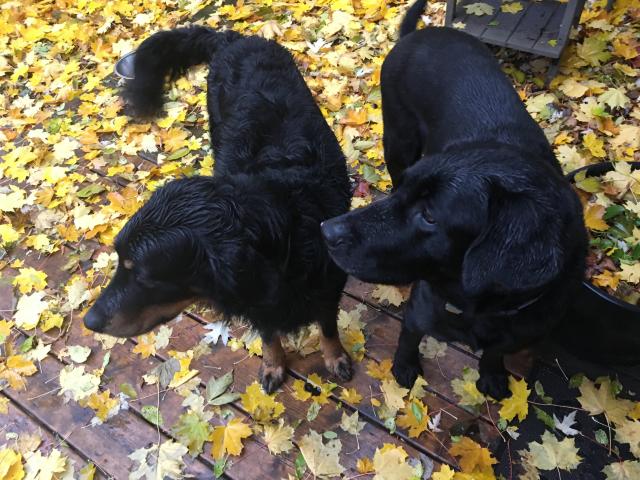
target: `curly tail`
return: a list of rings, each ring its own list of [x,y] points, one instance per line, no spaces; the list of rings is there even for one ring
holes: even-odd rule
[[[164,83],[167,76],[173,79],[185,72],[189,67],[210,61],[214,54],[220,49],[242,36],[238,33],[232,31],[218,32],[210,28],[199,26],[191,26],[156,33],[142,42],[135,54],[134,61],[134,79],[128,81],[125,86],[123,95],[132,106],[136,116],[151,116],[157,114],[162,110],[163,102],[162,98]]]
[[[427,2],[427,0],[417,0],[409,9],[406,14],[401,24],[400,29],[400,37],[403,37],[408,34],[416,30],[418,22],[423,12]]]

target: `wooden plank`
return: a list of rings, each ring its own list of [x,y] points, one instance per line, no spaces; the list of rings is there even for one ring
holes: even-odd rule
[[[141,408],[146,405],[154,405],[157,400],[157,387],[140,385],[143,376],[161,363],[157,358],[142,359],[140,355],[133,354],[131,350],[135,343],[128,342],[123,345],[118,344],[113,347],[110,361],[103,375],[102,389],[110,389],[112,393],[117,393],[122,382],[138,386],[139,394],[145,400],[140,402],[132,401],[130,405],[132,411],[142,418]],[[245,443],[245,458],[250,458],[256,462],[252,470],[259,478],[280,478],[294,473],[293,460],[289,462],[283,461],[281,457],[270,455],[265,445],[252,438]],[[92,353],[85,365],[92,368],[100,368],[105,353],[98,346],[91,333],[83,329],[81,318],[74,318],[71,324],[67,335],[58,339],[52,346],[52,354],[59,354],[66,345],[82,345],[92,348]],[[160,409],[167,426],[172,426],[186,409],[181,406],[183,398],[171,390],[163,393]],[[43,260],[37,259],[34,266],[47,272],[50,287],[64,283],[67,273],[53,268],[64,261],[58,254]],[[246,465],[240,468],[240,462],[236,460],[227,471],[229,477],[242,479],[246,473]],[[207,468],[212,468],[214,461],[206,450],[200,458],[205,462]],[[160,430],[167,437],[173,437],[167,427]],[[215,416],[211,421],[215,426],[223,423]],[[245,413],[236,407],[236,414],[246,418]],[[143,421],[147,427],[156,433],[156,428]]]
[[[23,439],[27,436],[32,436],[41,439],[41,443],[36,449],[44,455],[48,455],[53,449],[57,449],[73,464],[76,473],[90,462],[90,459],[83,457],[80,452],[76,451],[71,444],[51,431],[31,417],[16,404],[10,402],[7,407],[7,413],[0,413],[0,425],[2,425],[0,432],[4,438],[0,439],[0,444],[5,444],[10,448],[19,451],[18,440]],[[107,474],[96,468],[94,479],[100,479],[107,478]],[[10,399],[4,393],[0,392],[0,398]]]
[[[474,36],[479,37],[486,28],[489,23],[492,23],[500,11],[501,0],[488,0],[481,2],[491,5],[493,8],[493,13],[490,15],[484,15],[480,16],[472,14],[467,14],[464,6],[472,3],[476,3],[475,0],[469,0],[467,1],[458,3],[454,17],[453,22],[463,22],[466,26],[461,30]]]
[[[539,38],[535,43],[532,48],[535,52],[548,57],[555,58],[559,58],[565,46],[566,38],[564,43],[559,37],[560,32],[562,25],[562,21],[568,4],[559,4]],[[550,43],[552,41],[556,41],[555,46]]]
[[[127,478],[134,465],[128,457],[133,451],[157,442],[158,434],[155,428],[130,412],[122,412],[110,421],[104,424],[88,427],[94,415],[92,410],[80,407],[76,402],[63,403],[63,397],[57,395],[48,381],[59,377],[60,372],[64,365],[50,357],[41,362],[41,372],[28,378],[28,389],[21,391],[6,389],[4,394],[31,416],[46,426],[49,430],[57,432],[60,436],[85,458],[89,458],[103,471],[113,478]],[[197,476],[206,475],[208,470],[201,462],[189,460],[188,455],[186,472]]]
[[[507,40],[506,45],[507,47],[531,53],[535,53],[533,47],[540,37],[549,21],[558,7],[558,3],[554,1],[532,2],[515,30]]]
[[[531,5],[531,2],[521,2],[519,3],[523,4],[523,10],[514,14],[503,12],[498,8],[498,13],[493,20],[498,24],[495,25],[487,26],[479,36],[482,41],[499,46],[507,46],[507,39],[513,34],[515,30],[519,28],[520,23]]]
[[[323,406],[317,418],[310,422],[304,422],[296,431],[297,438],[311,428],[319,432],[330,430],[335,431],[343,443],[343,452],[359,452],[353,455],[343,457],[341,462],[352,475],[357,474],[356,465],[357,459],[363,456],[372,456],[383,443],[399,443],[398,439],[377,425],[369,423],[363,431],[358,443],[354,436],[342,432],[338,427],[342,413],[340,402],[335,400]],[[198,369],[204,384],[211,376],[217,376],[231,369],[234,369],[234,388],[238,391],[244,391],[248,385],[257,380],[261,359],[257,357],[249,357],[244,349],[233,352],[228,348],[221,346],[214,346],[211,353],[192,362],[192,368]],[[181,322],[173,323],[171,347],[183,351],[198,344],[207,331],[200,322],[185,317]],[[301,402],[293,397],[292,385],[294,378],[288,376],[277,399],[285,406],[284,418],[290,423],[306,418],[310,402]],[[404,445],[410,456],[416,458],[425,453],[433,455],[432,451],[427,450],[423,452],[410,445]],[[328,375],[322,365],[316,372],[326,380]],[[157,357],[164,359],[168,357],[166,351],[161,351]]]

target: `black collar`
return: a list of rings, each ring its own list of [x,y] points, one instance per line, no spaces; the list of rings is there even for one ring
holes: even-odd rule
[[[545,294],[547,290],[545,289],[536,296],[514,307],[506,309],[493,311],[488,311],[474,312],[474,316],[495,317],[506,317],[518,315],[523,310],[538,302]],[[447,302],[444,308],[449,312],[458,315],[464,314],[465,312],[451,303]]]

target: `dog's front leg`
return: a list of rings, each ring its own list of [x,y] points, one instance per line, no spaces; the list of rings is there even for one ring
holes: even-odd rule
[[[493,348],[488,348],[484,350],[479,362],[479,373],[480,377],[477,382],[477,387],[480,392],[497,400],[501,400],[509,396],[508,381],[508,374],[504,365],[504,351]]]
[[[423,336],[423,332],[417,332],[410,329],[407,325],[406,319],[403,324],[393,362],[392,373],[400,385],[411,389],[417,377],[422,374],[422,368],[420,362],[419,346]]]
[[[263,355],[262,363],[259,372],[259,377],[263,390],[268,393],[272,393],[280,387],[284,379],[286,363],[285,362],[285,353],[281,343],[280,335],[274,334],[270,336],[262,335]]]
[[[342,381],[350,381],[353,375],[353,369],[350,357],[344,349],[339,338],[337,324],[337,307],[336,310],[328,311],[319,318],[319,323],[321,328],[320,343],[325,365],[328,371]]]

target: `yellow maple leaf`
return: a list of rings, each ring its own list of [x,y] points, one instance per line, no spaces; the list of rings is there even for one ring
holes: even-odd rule
[[[293,447],[293,443],[291,441],[294,431],[293,427],[284,424],[284,422],[281,418],[277,424],[266,424],[264,427],[264,439],[270,452],[274,455],[289,451]]]
[[[606,152],[604,149],[604,144],[603,140],[599,138],[593,133],[589,133],[584,136],[583,141],[584,146],[588,149],[593,156],[600,158],[606,157]]]
[[[390,305],[399,306],[405,301],[405,297],[402,292],[399,288],[395,286],[385,285],[378,285],[374,290],[371,295],[382,303],[385,303]]]
[[[579,98],[583,96],[588,92],[589,88],[584,84],[579,82],[575,79],[571,77],[569,77],[560,84],[559,89],[566,95],[571,98]]]
[[[640,402],[637,402],[635,405],[634,409],[628,414],[628,417],[634,420],[640,420]]]
[[[492,471],[492,465],[497,463],[496,459],[492,457],[490,451],[471,439],[465,436],[460,439],[457,443],[453,444],[449,450],[450,454],[459,458],[459,462],[462,472],[466,473],[470,473]]]
[[[520,421],[524,421],[528,414],[528,400],[531,390],[527,389],[527,382],[523,379],[517,381],[514,377],[510,376],[509,379],[509,389],[512,395],[511,396],[500,401],[502,406],[500,409],[499,414],[501,418],[507,421],[511,421],[517,416]]]
[[[8,412],[9,399],[6,397],[0,397],[0,414],[6,415]],[[0,474],[0,478],[4,478],[1,476]]]
[[[616,274],[612,273],[611,271],[605,270],[602,274],[595,275],[591,277],[591,281],[597,286],[602,287],[608,287],[614,290],[618,287],[620,281],[620,277]]]
[[[597,231],[604,231],[609,229],[609,226],[603,218],[605,211],[605,207],[601,205],[597,204],[587,204],[584,209],[584,218],[585,224],[590,230]]]
[[[120,404],[119,403],[118,399],[110,396],[110,392],[108,389],[100,393],[95,392],[88,397],[85,402],[81,403],[85,406],[90,408],[95,411],[96,417],[103,422],[107,420],[111,411]]]
[[[366,351],[365,347],[366,341],[363,331],[359,329],[349,328],[345,330],[340,328],[339,335],[341,341],[347,352],[353,359],[359,362],[363,359]]]
[[[306,382],[300,379],[296,379],[293,384],[293,388],[294,392],[293,397],[300,401],[307,401],[311,396],[311,392],[305,390],[305,386]]]
[[[376,474],[374,478],[377,480],[409,480],[415,477],[415,473],[412,467],[406,462],[407,454],[405,450],[401,447],[389,444],[384,444],[382,448],[377,448],[374,454],[373,461],[374,470]]]
[[[258,422],[263,423],[278,417],[284,412],[284,405],[275,400],[276,394],[269,395],[265,393],[259,383],[256,381],[247,387],[246,391],[240,396],[243,408]]]
[[[517,13],[523,10],[523,5],[519,2],[514,2],[512,3],[506,3],[501,6],[501,11],[507,13]]]
[[[39,291],[44,289],[47,285],[46,279],[48,275],[44,272],[40,271],[30,267],[25,268],[21,268],[18,275],[13,279],[12,283],[14,286],[18,286],[19,291],[24,294],[29,293],[33,290]]]
[[[612,390],[611,379],[606,379],[602,380],[597,389],[593,382],[585,378],[579,388],[581,395],[577,398],[583,409],[588,411],[590,415],[606,414],[609,421],[619,425],[625,422],[627,414],[631,411],[634,406],[632,401],[621,399],[617,399]]]
[[[13,185],[9,185],[11,192],[9,193],[0,193],[0,211],[7,212],[12,212],[17,209],[19,209],[23,206],[28,202],[25,191]]]
[[[8,448],[0,449],[0,478],[4,480],[21,480],[25,474],[22,462],[22,457],[20,453]]]
[[[14,229],[12,225],[8,223],[9,224],[4,224],[0,225],[0,240],[2,245],[9,245],[17,241],[20,237],[20,233]]]
[[[152,332],[142,335],[137,338],[138,344],[132,349],[133,353],[139,353],[143,358],[147,358],[151,356],[156,354],[155,341],[155,334]]]
[[[620,279],[632,283],[640,283],[640,264],[636,263],[631,265],[625,264],[621,264],[621,271],[616,273]]]
[[[409,429],[409,436],[412,438],[417,438],[422,433],[428,429],[428,423],[429,419],[427,406],[423,404],[421,400],[417,399],[414,399],[400,411],[403,413],[397,417],[396,424],[400,427]]]
[[[628,444],[630,447],[631,453],[640,459],[640,421],[636,421],[624,420],[616,429],[616,440],[621,443]]]
[[[394,379],[382,381],[381,388],[384,398],[386,406],[394,413],[404,407],[404,397],[409,393],[409,389],[401,387]]]
[[[27,359],[22,355],[13,355],[8,357],[4,363],[0,364],[0,379],[6,380],[13,389],[20,390],[26,389],[26,382],[23,377],[32,375],[36,373],[37,369],[33,362]]]
[[[356,405],[360,403],[363,397],[359,394],[355,388],[347,388],[349,389],[343,387],[340,395],[340,399],[352,405]]]
[[[373,473],[374,471],[374,467],[373,463],[371,459],[367,457],[364,457],[357,460],[356,467],[357,471],[362,474]]]
[[[451,480],[453,479],[456,472],[447,465],[446,464],[441,466],[440,470],[438,472],[434,472],[431,478],[433,480]]]
[[[465,367],[463,370],[463,374],[461,379],[455,379],[450,382],[454,392],[461,398],[459,405],[473,407],[482,404],[486,401],[485,397],[477,388],[476,383],[479,378],[479,373],[476,369]]]
[[[298,446],[310,471],[316,476],[324,478],[327,477],[339,476],[343,473],[344,468],[339,462],[339,455],[342,445],[339,439],[329,440],[327,444],[323,444],[322,436],[312,429],[308,434],[302,437],[298,442]]]
[[[0,320],[0,343],[4,342],[4,339],[9,336],[11,329],[14,325],[14,322],[6,320],[2,319],[4,320]]]
[[[40,316],[48,306],[48,302],[44,301],[43,302],[44,292],[34,292],[30,294],[21,296],[16,306],[16,310],[13,317],[16,325],[17,326],[26,330],[30,330],[36,328],[40,320]]]
[[[212,443],[212,457],[216,460],[220,460],[226,452],[231,455],[239,455],[243,448],[242,439],[249,437],[253,433],[249,425],[243,423],[242,419],[236,418],[232,418],[226,426],[218,426],[214,428],[209,438]]]
[[[371,378],[377,379],[381,381],[388,380],[392,378],[391,369],[393,364],[391,359],[384,359],[379,363],[374,360],[369,360],[367,364],[367,373]]]
[[[263,352],[262,351],[262,340],[260,337],[256,337],[250,342],[246,344],[246,347],[248,352],[250,356],[262,356]]]

